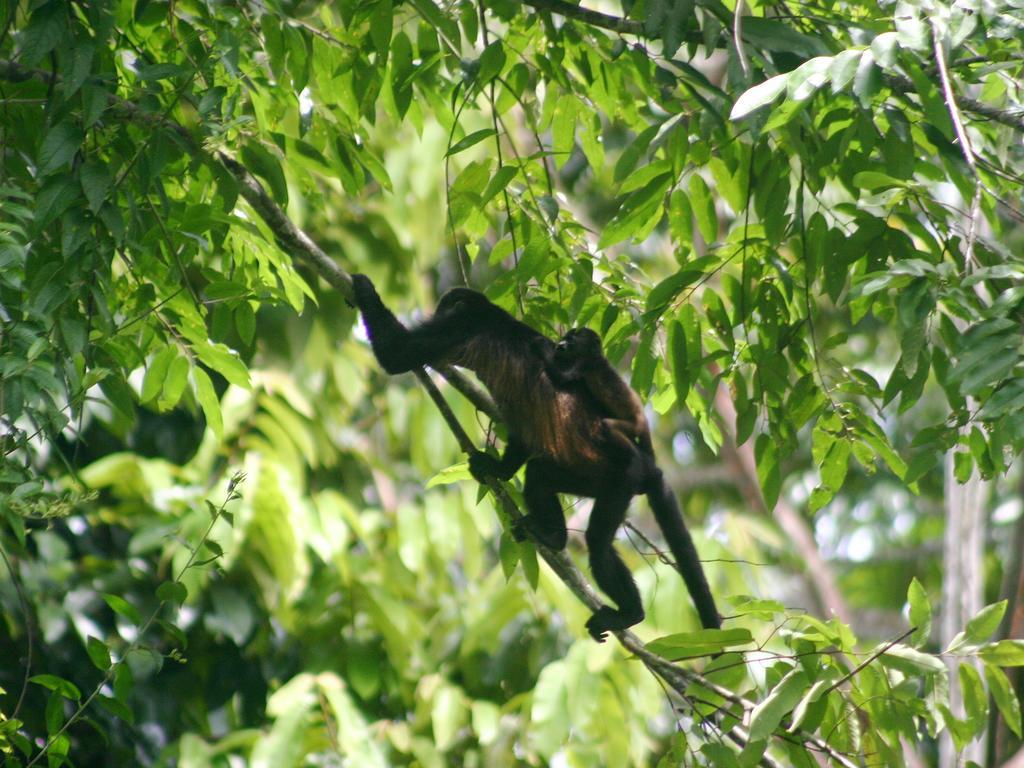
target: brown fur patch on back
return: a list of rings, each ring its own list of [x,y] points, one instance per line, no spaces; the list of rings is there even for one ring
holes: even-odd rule
[[[602,424],[601,416],[581,386],[566,390],[557,389],[549,379],[539,356],[523,352],[524,343],[482,334],[470,340],[451,362],[474,371],[490,392],[501,410],[511,434],[518,438],[531,453],[549,458],[564,466],[583,472],[600,471],[606,462],[601,447]]]

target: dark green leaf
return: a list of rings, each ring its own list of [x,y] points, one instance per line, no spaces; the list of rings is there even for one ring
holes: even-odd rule
[[[503,45],[500,39],[490,42],[481,55],[479,62],[479,69],[477,73],[477,79],[480,84],[485,84],[489,82],[500,74],[505,63],[506,58]]]
[[[242,146],[241,153],[242,162],[246,165],[247,169],[261,177],[269,184],[273,198],[280,206],[288,205],[288,194],[287,183],[278,158],[272,153],[256,142],[248,142]]]
[[[62,214],[79,198],[79,186],[73,176],[66,174],[60,174],[47,179],[39,193],[36,200],[34,227],[37,231],[41,231]]]
[[[47,134],[42,143],[37,160],[40,176],[46,176],[67,166],[76,154],[84,138],[82,131],[76,126],[68,122],[62,122],[53,126]]]
[[[688,367],[691,363],[688,359],[686,334],[679,320],[674,319],[669,323],[668,334],[669,355],[671,362],[673,385],[676,393],[677,407],[682,408],[686,402],[690,384],[690,376]]]
[[[90,160],[83,165],[79,172],[80,181],[91,211],[96,214],[100,209],[112,184],[112,178],[105,164]]]
[[[757,436],[755,444],[755,454],[758,477],[761,486],[766,508],[770,510],[774,509],[781,486],[781,476],[775,444],[769,435],[763,433]]]
[[[117,613],[127,619],[133,624],[137,626],[141,624],[141,617],[137,609],[131,604],[124,599],[116,595],[110,594],[102,594],[102,597],[109,607]]]
[[[377,0],[370,18],[370,30],[372,39],[377,52],[379,65],[386,63],[390,49],[393,26],[393,10],[391,0]]]
[[[188,594],[185,586],[179,582],[165,581],[157,588],[156,597],[163,602],[170,602],[179,605],[183,604],[186,599]]]
[[[88,635],[86,641],[87,652],[92,663],[101,671],[105,671],[111,667],[110,651],[103,642],[96,638]]]

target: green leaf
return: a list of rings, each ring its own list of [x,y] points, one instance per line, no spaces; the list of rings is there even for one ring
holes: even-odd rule
[[[504,531],[499,540],[499,559],[506,582],[511,578],[519,561],[521,552],[520,548],[511,535]]]
[[[77,126],[67,122],[62,122],[53,126],[47,134],[41,145],[37,160],[40,176],[46,176],[68,165],[78,151],[84,139],[84,134]]]
[[[828,70],[832,62],[832,57],[820,56],[807,60],[788,75],[787,87],[791,100],[795,102],[802,102],[811,98],[828,79]]]
[[[139,81],[144,82],[149,82],[172,79],[184,75],[190,74],[192,70],[186,67],[176,64],[165,62],[139,67],[136,74]]]
[[[729,647],[753,643],[753,638],[749,630],[743,628],[727,629],[705,629],[691,632],[679,633],[659,638],[646,644],[646,648],[650,651],[671,660],[708,655],[718,653]]]
[[[689,198],[698,227],[705,242],[710,244],[716,241],[718,237],[718,223],[714,205],[714,200],[706,183],[700,175],[694,174],[690,177],[689,190]]]
[[[219,401],[212,383],[207,373],[198,366],[194,366],[192,370],[192,377],[195,388],[196,397],[203,411],[207,424],[218,438],[223,438],[223,420]]]
[[[69,681],[55,675],[49,674],[41,674],[29,677],[29,682],[40,685],[72,701],[79,701],[81,698],[81,692],[74,684]]]
[[[278,158],[258,143],[254,142],[248,142],[242,146],[241,153],[242,161],[249,171],[263,178],[270,187],[272,197],[280,206],[286,206],[289,198],[286,180]]]
[[[1005,640],[984,646],[978,651],[978,655],[987,663],[1002,667],[1011,667],[1024,666],[1024,640]]]
[[[79,186],[71,174],[59,174],[47,179],[36,198],[34,216],[34,227],[35,231],[41,231],[62,214],[79,198]]]
[[[693,213],[691,203],[685,192],[677,188],[671,193],[669,207],[669,226],[670,232],[677,244],[692,245],[693,241]]]
[[[170,602],[179,605],[183,604],[186,599],[188,594],[187,589],[182,583],[174,581],[165,581],[156,589],[156,597],[163,602]]]
[[[648,294],[645,304],[645,312],[663,311],[678,295],[684,288],[700,279],[703,273],[698,270],[688,269],[682,269],[659,282]]]
[[[898,40],[896,32],[890,31],[877,35],[871,42],[870,48],[876,60],[880,66],[886,69],[890,69],[895,65],[898,51]]]
[[[690,28],[696,28],[694,10],[695,0],[668,0],[664,23],[659,33],[663,42],[663,55],[667,58],[672,58],[684,40],[686,31]]]
[[[539,563],[537,557],[536,549],[532,542],[527,541],[518,543],[520,554],[519,559],[522,564],[525,577],[532,591],[536,591],[539,583]]]
[[[920,646],[926,643],[930,635],[931,627],[931,607],[926,593],[920,582],[914,576],[908,589],[907,597],[909,608],[910,623],[915,628],[911,640],[913,645]]]
[[[755,456],[757,467],[757,472],[767,510],[773,510],[777,501],[781,486],[781,476],[775,443],[769,434],[763,433],[757,436],[755,443]]]
[[[48,735],[52,736],[58,733],[65,722],[64,713],[64,702],[59,694],[55,692],[48,696],[44,711],[44,718]],[[51,746],[50,754],[54,754]],[[57,765],[60,765],[60,761],[57,761]]]
[[[496,134],[493,129],[488,128],[476,131],[468,135],[450,147],[445,154],[445,156],[452,156]]]
[[[110,652],[107,646],[100,640],[92,636],[87,636],[86,641],[87,652],[93,664],[101,671],[105,671],[110,668],[111,664]]]
[[[854,78],[853,91],[865,108],[869,107],[874,96],[880,91],[882,84],[882,77],[881,72],[875,63],[874,56],[870,50],[865,50],[860,59]]]
[[[482,205],[486,205],[490,200],[505,189],[518,172],[517,168],[513,166],[501,166],[496,172],[481,195],[481,201]]]
[[[830,447],[820,466],[821,477],[824,487],[834,492],[838,491],[842,486],[847,474],[849,457],[851,452],[851,444],[846,438],[835,439]]]
[[[802,669],[794,668],[787,673],[765,698],[751,711],[749,731],[749,740],[755,742],[769,738],[778,727],[782,720],[800,701],[805,695],[809,686],[809,681],[806,674]]]
[[[781,20],[752,16],[746,16],[743,21],[743,38],[755,48],[787,53],[807,58],[827,54],[828,50],[822,40],[816,37],[798,32],[792,25]]]
[[[112,178],[106,164],[90,160],[83,165],[79,172],[79,178],[90,209],[94,214],[99,211],[112,184]]]
[[[743,595],[737,595],[726,598],[733,607],[735,613],[752,616],[763,621],[771,621],[775,615],[783,613],[785,609],[784,603],[778,600],[755,598]]]
[[[965,630],[965,637],[968,643],[979,644],[988,640],[997,630],[1006,610],[1008,602],[1004,600],[985,607],[967,623]]]
[[[175,346],[171,345],[163,348],[152,361],[146,371],[143,381],[140,399],[141,403],[149,403],[158,397],[162,391],[167,377],[167,373],[171,363],[179,357],[178,351]]]
[[[787,731],[792,734],[798,731],[811,709],[811,705],[818,701],[823,694],[833,686],[835,680],[838,676],[838,671],[831,667],[824,670],[824,676],[816,681],[802,698],[793,710],[792,721]]]
[[[960,691],[963,700],[964,712],[967,716],[966,723],[970,730],[970,738],[974,738],[984,730],[988,717],[988,695],[985,691],[985,685],[981,681],[981,675],[971,662],[961,662],[959,669]]]
[[[127,619],[133,624],[137,626],[141,624],[141,617],[137,609],[131,604],[119,596],[105,593],[101,595],[104,600],[113,611]]]
[[[235,308],[233,314],[236,329],[243,342],[248,345],[252,345],[255,337],[256,325],[256,316],[251,304],[247,301],[242,301]]]
[[[237,355],[225,345],[206,341],[196,341],[193,346],[193,350],[203,364],[220,374],[231,383],[246,389],[250,388],[249,375],[247,368]]]
[[[485,84],[489,82],[500,74],[504,66],[506,58],[502,41],[499,39],[490,43],[484,50],[480,57],[477,75],[477,82],[481,84]]]
[[[676,393],[677,402],[680,406],[685,403],[690,388],[690,377],[688,369],[687,342],[686,335],[681,323],[676,318],[670,322],[668,329],[668,343],[673,385]]]
[[[546,98],[555,99],[555,104],[551,131],[552,133],[552,150],[556,164],[559,168],[567,162],[575,145],[575,132],[577,119],[578,103],[575,96],[563,94],[557,95],[557,90],[553,88],[551,94]]]
[[[638,239],[644,238],[658,221],[650,222],[653,217],[661,218],[664,195],[672,182],[671,174],[666,173],[654,178],[642,188],[628,195],[601,235],[598,246],[600,250],[632,237]]]
[[[467,480],[472,479],[472,476],[469,471],[467,462],[461,462],[441,470],[425,482],[425,488],[448,485]]]
[[[729,116],[731,120],[738,120],[742,119],[758,109],[771,103],[787,88],[788,73],[774,76],[744,92],[735,102]]]
[[[96,698],[97,703],[104,709],[112,714],[116,717],[130,724],[134,722],[134,716],[130,708],[118,699],[109,697],[99,693]]]
[[[879,657],[879,661],[885,666],[899,670],[909,675],[915,676],[925,673],[931,675],[946,675],[947,670],[943,661],[934,655],[923,653],[906,645],[896,644],[885,649],[884,653]]]
[[[62,0],[51,0],[35,7],[24,30],[19,36],[18,43],[20,49],[16,58],[23,66],[31,67],[36,65],[40,59],[64,41],[69,26],[67,16],[69,12],[69,5]],[[13,13],[13,8],[8,8],[8,13]],[[10,21],[15,20],[12,14]]]
[[[984,671],[989,690],[1006,725],[1018,738],[1022,738],[1022,726],[1020,702],[1006,674],[996,666],[985,664]]]
[[[391,0],[378,0],[374,6],[370,19],[370,34],[377,52],[379,67],[386,63],[390,49],[393,26],[393,9]]]
[[[908,186],[906,182],[902,180],[881,172],[875,171],[862,171],[855,174],[852,179],[854,186],[864,189],[872,190],[889,188],[891,187],[904,188]]]
[[[831,82],[833,93],[837,93],[844,89],[854,78],[862,55],[862,49],[852,49],[840,52],[833,59],[828,71],[828,75]]]
[[[188,380],[190,365],[188,358],[179,354],[171,362],[168,368],[167,375],[157,404],[160,411],[167,411],[176,406],[182,395]]]

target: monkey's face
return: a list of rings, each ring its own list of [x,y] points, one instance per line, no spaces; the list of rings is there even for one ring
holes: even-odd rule
[[[442,296],[435,310],[435,317],[452,317],[468,319],[484,319],[495,313],[498,308],[480,292],[466,288],[452,288]]]
[[[568,331],[556,345],[555,352],[556,359],[569,360],[583,360],[592,359],[601,355],[601,341],[597,333],[588,328],[578,328]]]

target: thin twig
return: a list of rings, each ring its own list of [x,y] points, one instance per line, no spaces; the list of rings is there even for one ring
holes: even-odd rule
[[[932,31],[933,49],[942,86],[945,102],[965,160],[975,180],[974,191],[969,218],[967,237],[965,243],[965,259],[968,264],[974,264],[974,245],[977,219],[980,212],[980,203],[982,184],[978,171],[974,149],[966,130],[955,96],[945,56],[944,42],[940,36],[938,24],[933,20],[931,26]]]

